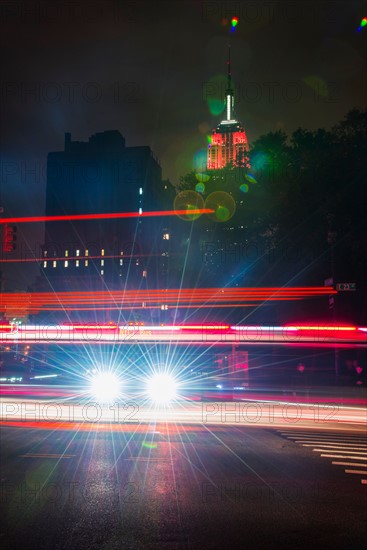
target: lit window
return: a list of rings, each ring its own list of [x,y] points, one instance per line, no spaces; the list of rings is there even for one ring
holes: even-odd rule
[[[53,261],[53,268],[56,268],[57,264],[57,262],[55,261]]]
[[[163,240],[169,240],[170,238],[170,234],[168,233],[164,233],[163,236]]]
[[[103,248],[101,251],[101,256],[104,256],[105,252],[105,251]]]
[[[119,262],[120,266],[124,265],[123,264],[123,260],[121,258]]]
[[[140,186],[139,190],[139,194],[142,195],[143,194],[143,190]]]
[[[104,273],[104,270],[101,270],[101,274],[103,277]]]
[[[142,213],[142,209],[140,206],[139,211],[140,216]]]
[[[67,250],[65,250],[65,257],[68,257],[69,255],[69,251]]]
[[[85,251],[85,256],[89,256],[89,251],[87,248]]]
[[[88,267],[88,260],[85,260],[85,267]]]
[[[47,268],[47,261],[44,261],[43,263],[43,267],[46,268]]]
[[[104,266],[104,261],[102,258],[101,262],[101,266]]]
[[[47,257],[47,250],[44,250],[44,257]]]
[[[68,267],[68,260],[65,260],[64,265],[65,268]]]
[[[76,267],[79,267],[79,260],[76,260]]]
[[[145,270],[143,270],[143,272],[142,276],[146,278],[147,276],[147,271]]]
[[[76,250],[76,256],[79,257],[80,255],[80,250]]]

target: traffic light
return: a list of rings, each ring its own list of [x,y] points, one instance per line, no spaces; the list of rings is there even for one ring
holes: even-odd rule
[[[17,231],[17,227],[12,225],[6,224],[4,224],[3,235],[3,251],[6,252],[10,252],[15,250],[16,249]]]

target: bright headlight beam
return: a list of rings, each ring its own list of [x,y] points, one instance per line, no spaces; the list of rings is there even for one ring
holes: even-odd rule
[[[169,402],[173,400],[177,397],[177,383],[174,377],[168,374],[156,374],[150,378],[147,382],[147,392],[150,399],[156,403],[160,404],[164,404]]]
[[[93,396],[98,402],[107,403],[113,402],[115,400],[119,397],[121,389],[121,383],[120,379],[116,374],[108,372],[99,372],[94,374],[91,380],[90,392]]]

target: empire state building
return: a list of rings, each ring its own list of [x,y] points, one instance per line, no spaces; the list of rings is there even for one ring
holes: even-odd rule
[[[247,137],[244,129],[240,123],[235,119],[234,108],[234,92],[232,88],[231,77],[231,71],[230,48],[229,50],[227,63],[228,67],[227,88],[225,92],[225,107],[226,119],[222,120],[218,126],[212,131],[211,142],[208,146],[207,163],[207,169],[222,169],[228,165],[237,166],[245,166],[249,167],[249,160],[248,155],[249,147]]]

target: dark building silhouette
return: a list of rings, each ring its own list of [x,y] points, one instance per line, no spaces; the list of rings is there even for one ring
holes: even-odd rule
[[[169,243],[169,218],[146,218],[137,216],[125,219],[106,219],[49,221],[45,222],[45,241],[42,253],[42,288],[51,290],[99,290],[129,288],[139,288],[147,285],[148,269],[152,274],[151,286],[162,285],[167,269],[166,261]],[[124,138],[117,129],[95,134],[86,142],[72,141],[70,133],[65,133],[65,151],[48,153],[47,165],[46,216],[133,212],[140,214],[147,211],[172,209],[172,188],[162,181],[161,167],[148,146],[126,147]]]

